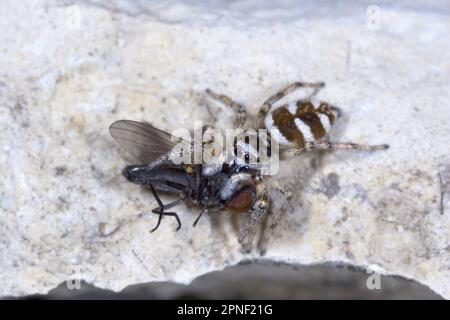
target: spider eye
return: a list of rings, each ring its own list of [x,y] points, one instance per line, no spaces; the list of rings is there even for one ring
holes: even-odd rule
[[[227,203],[226,208],[232,211],[236,211],[238,212],[243,211],[247,211],[251,209],[253,205],[254,201],[254,195],[251,190],[249,190],[245,189],[236,194],[231,200]]]

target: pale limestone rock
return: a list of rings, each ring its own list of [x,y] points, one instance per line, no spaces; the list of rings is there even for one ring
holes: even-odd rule
[[[191,127],[194,119],[212,121],[206,105],[219,115],[222,128],[230,124],[231,114],[204,98],[205,87],[228,94],[246,105],[252,116],[266,97],[291,81],[324,81],[328,84],[319,97],[340,106],[346,115],[334,128],[333,140],[391,144],[388,152],[316,154],[286,161],[278,179],[292,190],[295,211],[282,219],[268,248],[266,259],[296,263],[345,262],[382,273],[399,275],[419,281],[445,297],[450,299],[450,106],[450,41],[450,7],[444,2],[421,1],[411,6],[407,0],[367,9],[371,2],[343,3],[334,8],[332,0],[319,7],[313,1],[297,6],[295,1],[271,2],[260,5],[260,1],[204,5],[187,2],[99,1],[42,1],[24,2],[5,0],[0,5],[0,42],[1,168],[0,209],[0,296],[44,293],[68,278],[79,277],[100,287],[119,290],[133,283],[168,280],[187,283],[197,276],[259,255],[240,253],[234,219],[225,213],[203,218],[194,230],[191,225],[198,211],[194,208],[179,207],[183,228],[175,233],[175,221],[165,218],[158,232],[149,234],[158,217],[145,213],[156,205],[151,196],[119,178],[123,163],[107,130],[110,123],[121,118],[149,121],[163,129]]]

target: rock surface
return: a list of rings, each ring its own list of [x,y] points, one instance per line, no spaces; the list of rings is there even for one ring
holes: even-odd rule
[[[311,1],[294,7],[294,1],[269,2],[258,6],[259,1],[199,4],[193,2],[95,1],[35,1],[28,3],[6,0],[0,4],[1,19],[0,82],[1,145],[0,164],[2,183],[0,190],[0,296],[44,293],[68,278],[80,278],[99,287],[119,290],[131,284],[153,281],[187,282],[203,274],[259,255],[240,253],[234,216],[219,214],[203,218],[195,229],[191,227],[198,210],[181,206],[178,210],[184,226],[176,233],[173,220],[165,218],[158,232],[148,233],[158,217],[146,213],[156,205],[151,195],[119,178],[123,163],[107,130],[110,123],[121,118],[150,121],[162,129],[191,128],[193,119],[212,123],[212,114],[220,115],[218,126],[230,126],[231,114],[205,98],[205,87],[228,94],[244,104],[253,116],[264,99],[292,80],[327,82],[319,97],[341,107],[345,115],[335,127],[332,140],[391,144],[389,151],[376,153],[338,152],[330,154],[311,154],[284,162],[278,177],[293,193],[294,212],[283,217],[269,245],[265,259],[300,264],[344,262],[384,274],[393,274],[416,280],[446,298],[450,298],[450,63],[450,6],[443,1],[387,2],[375,7],[369,2],[347,2],[334,6],[332,1]]]

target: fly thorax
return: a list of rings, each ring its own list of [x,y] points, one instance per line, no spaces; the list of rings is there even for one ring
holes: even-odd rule
[[[203,164],[202,168],[202,172],[203,176],[212,176],[216,174],[222,170],[223,164],[224,164],[226,160],[226,156],[224,152],[223,151],[220,155],[206,159],[204,159],[205,164]]]
[[[223,186],[220,192],[220,199],[223,201],[227,201],[231,199],[235,193],[241,189],[246,186],[253,186],[253,179],[251,174],[247,173],[236,173],[232,175],[231,175]]]

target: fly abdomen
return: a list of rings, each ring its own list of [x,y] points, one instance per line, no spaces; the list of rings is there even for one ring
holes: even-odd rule
[[[264,122],[267,129],[270,133],[272,138],[281,145],[288,146],[295,145],[299,147],[304,146],[306,142],[314,142],[320,139],[326,135],[340,113],[338,109],[322,101],[315,107],[311,101],[298,101],[298,102],[282,106],[276,109],[267,115]]]

